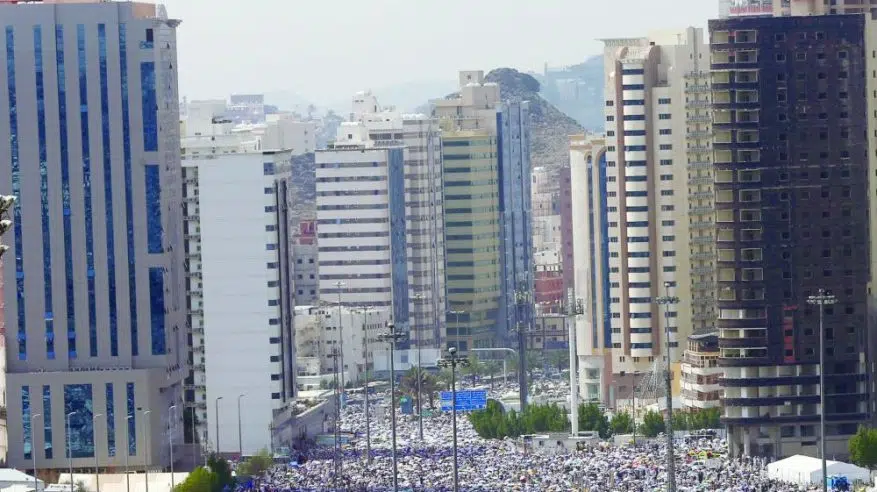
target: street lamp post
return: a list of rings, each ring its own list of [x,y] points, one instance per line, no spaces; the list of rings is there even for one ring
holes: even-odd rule
[[[393,479],[393,492],[398,492],[398,483],[396,441],[396,420],[395,397],[395,379],[394,352],[395,344],[406,337],[406,334],[395,331],[395,325],[392,321],[387,323],[388,332],[378,337],[378,339],[389,344],[390,352],[391,399],[390,411],[391,417],[392,445]]]
[[[216,444],[216,454],[220,455],[221,451],[220,446],[219,423],[220,420],[219,415],[219,401],[223,399],[223,395],[215,398],[215,426],[216,434],[215,438]]]
[[[518,340],[519,372],[518,376],[519,382],[520,413],[525,411],[527,403],[526,355],[526,349],[525,340],[527,327],[517,322]],[[515,292],[515,297],[518,314],[520,314],[523,307],[528,305],[531,300],[530,292],[523,290],[519,290]]]
[[[130,422],[134,415],[126,415],[126,423],[125,427],[126,431],[125,454],[125,465],[126,487],[126,491],[130,492],[130,472],[129,468],[130,446]],[[135,430],[135,436],[136,434],[136,428]]]
[[[36,443],[35,437],[36,433],[34,431],[34,420],[41,416],[41,414],[37,413],[31,416],[31,451],[33,462],[34,486],[34,492],[39,492],[38,486],[37,471],[37,463],[35,441]],[[72,482],[71,484],[71,490],[72,488]]]
[[[68,412],[65,417],[66,425],[66,437],[68,461],[70,480],[71,492],[74,486],[72,457],[71,440],[71,435],[72,431],[70,418],[78,412]]]
[[[807,303],[813,305],[817,305],[819,310],[819,362],[820,372],[819,376],[820,392],[820,453],[822,472],[822,491],[827,492],[827,468],[826,455],[825,422],[826,409],[825,394],[825,370],[824,359],[825,353],[824,342],[825,338],[824,333],[824,307],[835,304],[837,301],[836,297],[823,289],[819,289],[816,295],[808,296]]]
[[[457,366],[465,367],[469,365],[468,359],[456,355],[457,350],[456,347],[449,347],[448,351],[450,355],[446,358],[438,361],[439,366],[445,368],[450,367],[452,379],[452,412],[453,446],[453,465],[454,477],[453,488],[454,492],[459,492],[458,468],[457,449],[457,439],[456,382],[455,374]]]
[[[362,311],[365,316],[364,344],[365,352],[365,387],[364,404],[366,439],[366,460],[368,465],[372,463],[371,452],[370,429],[370,400],[369,389],[370,385],[369,362],[369,356],[370,352],[368,343],[369,341],[370,309],[367,307]]]
[[[578,315],[584,314],[584,309],[580,299],[574,299],[571,292],[570,292],[566,308],[566,322],[569,323],[568,332],[568,346],[570,360],[569,364],[570,394],[570,416],[572,435],[577,437],[579,428],[578,423],[579,390],[578,385],[577,349],[576,326],[575,320]],[[543,332],[543,347],[546,339]]]
[[[671,282],[664,282],[665,292],[665,296],[660,296],[655,299],[656,303],[664,307],[665,317],[666,351],[667,363],[665,375],[667,415],[666,424],[667,446],[667,467],[668,477],[667,488],[668,492],[676,492],[675,459],[673,427],[672,400],[672,385],[670,331],[670,307],[680,302],[679,298],[675,296],[670,296]]]
[[[422,445],[424,439],[423,426],[422,397],[422,390],[421,388],[423,376],[421,358],[422,360],[421,349],[422,345],[421,328],[418,318],[415,316],[417,329],[415,329],[417,350],[417,379],[416,383],[417,399],[418,424],[419,428],[419,438]],[[413,299],[416,301],[422,301],[425,297],[419,293],[414,295]]]
[[[95,480],[96,492],[100,492],[99,473],[99,459],[98,448],[95,444],[94,448],[95,466]],[[104,415],[100,413],[92,415],[92,426],[95,437],[95,441],[97,441],[97,424],[98,418]]]
[[[144,451],[143,455],[144,459],[144,476],[145,492],[149,492],[149,486],[148,469],[150,458],[149,439],[149,435],[151,427],[148,423],[148,418],[147,416],[151,414],[151,410],[146,409],[142,411],[143,415],[142,419],[144,442]]]
[[[175,420],[173,417],[174,411],[177,410],[177,404],[169,406],[168,411],[169,424],[168,431],[168,440],[170,459],[171,490],[173,491],[175,487],[174,472],[174,440]]]
[[[247,393],[243,393],[237,396],[238,428],[239,450],[239,458],[242,462],[243,458],[242,437],[242,428],[241,405],[241,400]]]
[[[338,296],[338,339],[340,355],[340,385],[341,383],[339,394],[343,395],[345,382],[344,375],[345,368],[344,363],[343,325],[342,320],[342,289],[346,284],[342,281],[338,280],[335,284]]]
[[[340,424],[340,409],[339,370],[338,360],[340,356],[339,351],[333,348],[332,353],[328,356],[333,359],[333,376],[335,389],[334,390],[336,398],[335,411],[333,426],[333,437],[334,435],[333,450],[334,479],[336,484],[340,477],[341,469],[340,442],[339,438]]]

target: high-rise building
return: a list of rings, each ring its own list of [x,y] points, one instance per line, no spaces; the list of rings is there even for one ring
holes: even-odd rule
[[[348,307],[384,307],[391,311],[393,320],[400,331],[408,332],[411,321],[412,276],[409,267],[409,236],[407,227],[404,147],[400,145],[379,146],[369,138],[369,129],[360,122],[345,122],[340,126],[337,139],[330,147],[316,153],[316,179],[317,235],[319,262],[319,300],[327,304],[339,303]],[[351,361],[345,360],[342,371],[352,371]]]
[[[375,95],[367,91],[354,94],[351,119],[365,125],[370,139],[378,145],[403,145],[404,151],[406,210],[406,228],[410,282],[411,342],[413,346],[438,348],[443,346],[446,338],[445,325],[446,298],[444,273],[445,269],[443,201],[442,196],[442,168],[440,132],[435,120],[421,114],[402,114],[391,108],[382,108]]]
[[[186,270],[187,313],[193,336],[191,345],[192,373],[186,380],[186,408],[197,416],[199,441],[217,451],[217,436],[222,452],[242,451],[250,455],[270,446],[269,428],[274,413],[295,395],[294,346],[292,325],[293,283],[291,273],[286,199],[287,191],[281,173],[290,166],[291,151],[261,151],[253,149],[243,133],[223,133],[227,124],[214,124],[215,130],[183,138],[183,187]],[[243,442],[238,442],[237,427],[234,422],[238,396],[248,411],[240,416]]]
[[[608,219],[610,300],[613,357],[612,368],[615,374],[646,374],[654,371],[656,363],[675,364],[683,354],[680,346],[692,331],[692,312],[696,303],[709,296],[712,274],[708,267],[691,267],[711,253],[692,248],[691,244],[712,243],[712,236],[708,231],[689,227],[689,217],[711,214],[696,201],[712,192],[708,184],[688,162],[708,152],[708,118],[691,119],[710,102],[702,96],[706,90],[691,82],[690,74],[697,72],[708,52],[701,29],[689,28],[683,31],[655,33],[646,38],[605,40],[606,103],[606,180]],[[680,301],[667,313],[656,304],[655,299],[668,294],[679,297]],[[689,188],[689,182],[702,188]]]
[[[872,14],[877,13],[877,3],[860,0],[794,0],[719,0],[719,18],[727,18],[761,16],[799,16],[849,14]]]
[[[30,468],[34,458],[41,468],[68,468],[68,451],[74,468],[138,466],[167,466],[170,446],[147,443],[182,443],[182,380],[188,371],[185,348],[188,331],[185,321],[179,119],[177,87],[176,20],[169,19],[163,7],[148,3],[95,1],[0,4],[5,69],[0,84],[0,179],[7,192],[17,196],[10,250],[4,258],[4,277],[15,283],[5,291],[8,358],[9,467]]]
[[[826,455],[845,456],[849,437],[869,419],[869,383],[871,371],[869,296],[873,254],[873,198],[873,158],[869,157],[869,117],[875,108],[872,48],[874,24],[864,15],[831,15],[827,16],[742,18],[710,21],[714,143],[719,363],[723,368],[724,418],[731,453],[777,457],[818,453],[820,413],[826,415]],[[835,296],[836,304],[824,307],[824,331],[820,330],[820,307],[807,302],[822,289]],[[820,338],[824,338],[825,409],[820,406]]]
[[[683,407],[694,409],[716,408],[721,405],[722,390],[719,384],[723,371],[718,363],[719,353],[717,332],[702,332],[689,336],[680,369],[681,379],[681,402]]]
[[[607,193],[607,171],[605,137],[579,135],[570,137],[570,164],[561,171],[561,195],[564,201],[562,206],[563,268],[565,279],[564,303],[581,299],[584,312],[572,320],[576,325],[576,348],[579,370],[579,391],[586,399],[595,399],[609,405],[614,399],[610,392],[612,377],[612,347],[613,331],[610,307],[610,291],[609,212]]]
[[[448,306],[448,341],[462,351],[506,345],[512,328],[530,326],[533,321],[533,274],[529,139],[529,106],[527,102],[501,103],[499,85],[485,81],[483,71],[464,71],[459,74],[460,96],[433,101],[433,114],[442,130],[442,152],[444,179],[444,204]]]

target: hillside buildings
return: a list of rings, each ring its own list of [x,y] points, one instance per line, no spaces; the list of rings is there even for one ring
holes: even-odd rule
[[[462,351],[504,345],[510,337],[510,328],[531,326],[533,318],[533,295],[531,191],[529,149],[529,107],[527,103],[502,103],[498,85],[485,81],[483,71],[465,71],[459,73],[460,91],[459,96],[433,101],[433,115],[441,126],[445,200],[444,204],[448,305],[448,341]]]
[[[181,444],[184,433],[182,413],[183,400],[182,381],[187,372],[183,231],[177,95],[176,20],[170,19],[163,7],[145,2],[91,2],[2,5],[4,74],[0,87],[0,171],[5,188],[18,197],[2,273],[9,285],[5,292],[9,466],[25,470],[35,458],[42,469],[93,469],[96,460],[104,468],[168,466],[169,445],[147,446],[147,442]]]
[[[717,238],[719,363],[723,368],[724,416],[731,453],[774,456],[818,453],[820,412],[825,412],[827,455],[845,455],[848,438],[871,419],[869,382],[871,370],[868,304],[874,254],[873,218],[877,207],[872,197],[874,165],[867,146],[877,142],[870,129],[877,85],[871,75],[875,65],[868,42],[874,39],[869,19],[861,15],[744,18],[710,21]],[[834,296],[837,303],[824,307],[824,333],[820,333],[820,307],[809,302],[821,289]],[[820,408],[819,380],[820,336],[824,336],[826,407]]]

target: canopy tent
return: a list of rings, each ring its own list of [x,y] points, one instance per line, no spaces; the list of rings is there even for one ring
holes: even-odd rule
[[[796,455],[768,464],[768,477],[774,479],[801,485],[822,484],[822,469],[821,460],[817,458],[803,455]],[[851,482],[859,481],[870,482],[870,474],[868,470],[849,463],[827,460],[827,476],[844,476]]]

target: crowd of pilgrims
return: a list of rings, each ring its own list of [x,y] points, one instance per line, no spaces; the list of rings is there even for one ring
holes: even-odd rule
[[[529,491],[648,492],[666,490],[666,443],[661,439],[619,446],[604,442],[595,442],[577,450],[561,454],[540,453],[522,444],[521,439],[488,440],[478,437],[465,414],[458,414],[458,462],[460,490],[473,492],[504,491]],[[371,463],[366,459],[365,418],[361,400],[346,406],[342,411],[342,431],[358,437],[341,449],[337,476],[334,445],[295,450],[291,462],[278,465],[247,487],[266,492],[331,491],[392,491],[391,421],[386,410],[373,403],[370,413]],[[800,492],[819,489],[778,482],[766,477],[766,460],[758,458],[731,459],[727,455],[725,441],[715,437],[676,440],[676,483],[678,491]],[[453,491],[453,471],[452,421],[450,413],[440,413],[424,418],[424,440],[419,440],[417,418],[397,412],[397,435],[398,491]]]

